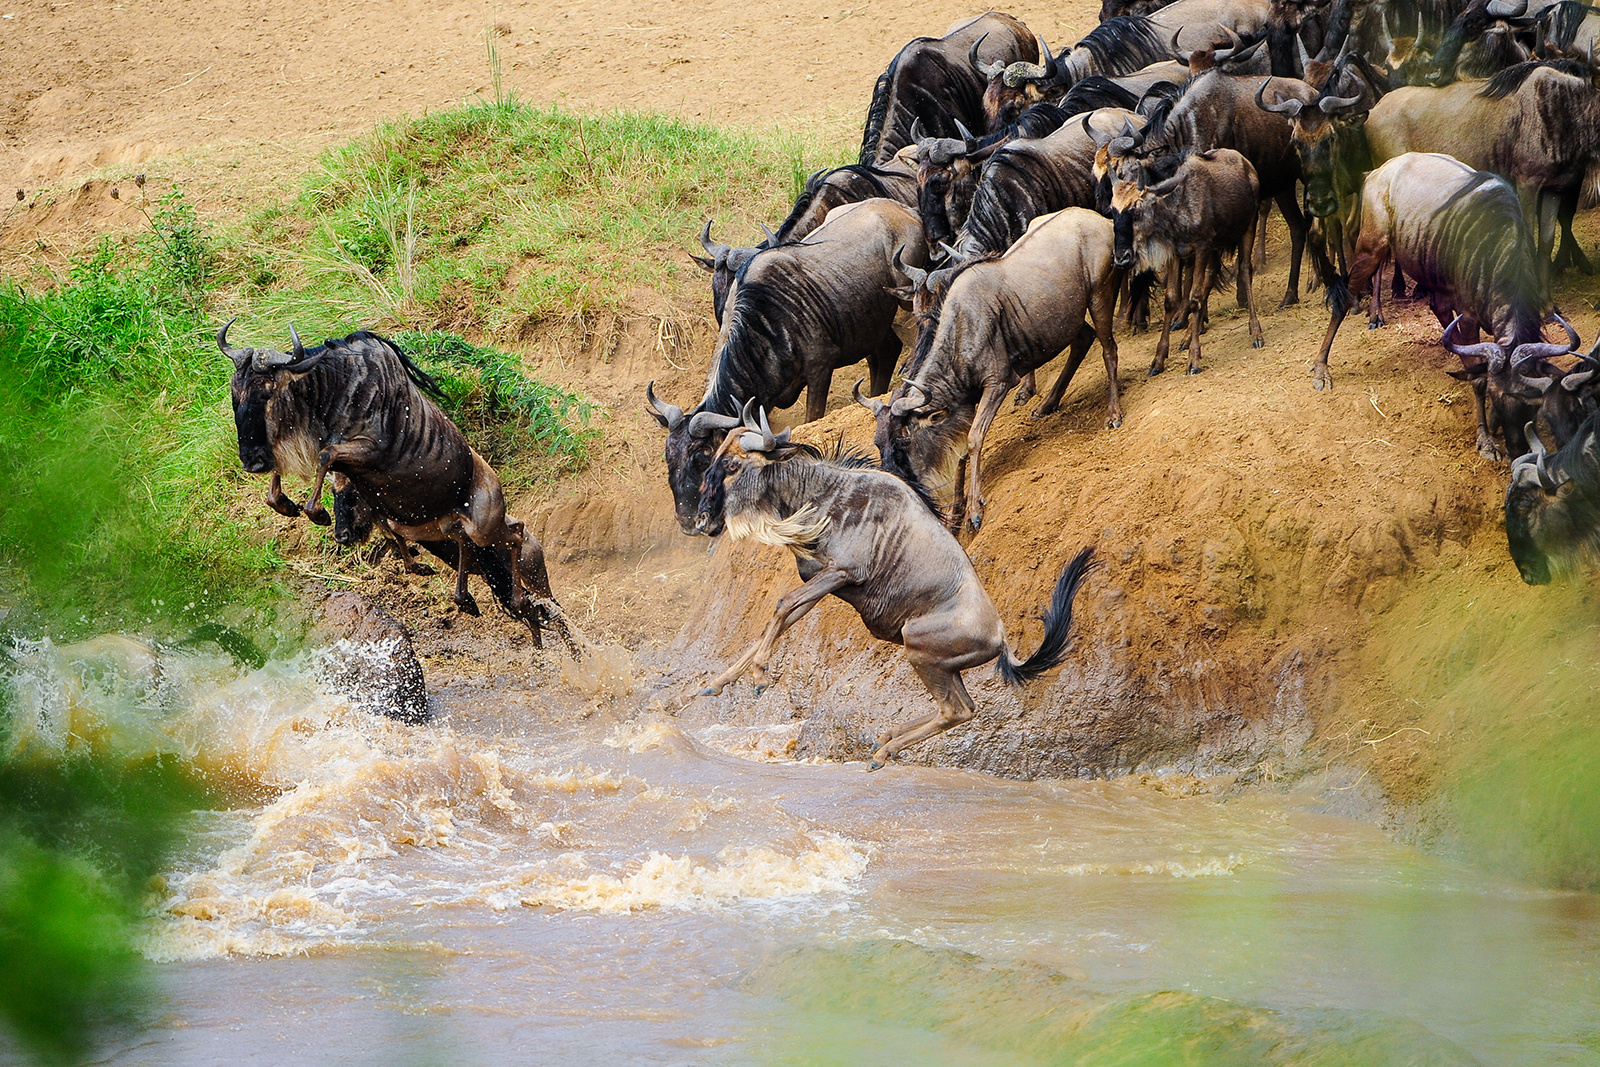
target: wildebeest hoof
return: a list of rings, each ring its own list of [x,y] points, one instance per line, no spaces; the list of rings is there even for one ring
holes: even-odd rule
[[[480,609],[474,598],[468,595],[463,598],[454,601],[461,612],[474,617],[479,617],[481,613]]]

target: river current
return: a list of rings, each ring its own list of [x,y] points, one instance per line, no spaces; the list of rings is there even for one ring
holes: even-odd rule
[[[80,744],[181,755],[241,800],[191,816],[173,869],[152,888],[143,945],[165,993],[159,1017],[105,1056],[111,1064],[295,1063],[990,1064],[1600,1064],[1600,898],[1518,884],[1402,846],[1369,822],[1338,816],[1343,786],[1249,791],[1170,774],[1098,781],[1013,782],[956,770],[793,761],[794,725],[689,728],[635,699],[576,701],[486,690],[451,691],[436,723],[417,727],[361,714],[321,686],[314,656],[244,671],[225,659],[113,637],[81,646],[24,645],[10,668],[16,743],[48,751]]]

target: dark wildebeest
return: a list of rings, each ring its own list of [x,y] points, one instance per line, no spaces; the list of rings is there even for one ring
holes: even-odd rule
[[[1112,198],[1116,264],[1123,269],[1151,270],[1166,280],[1167,310],[1150,375],[1164,372],[1172,329],[1185,317],[1189,318],[1189,374],[1199,373],[1201,331],[1211,288],[1219,272],[1223,255],[1236,254],[1236,281],[1249,314],[1249,327],[1254,347],[1265,344],[1254,302],[1252,253],[1259,206],[1259,188],[1253,167],[1243,155],[1228,148],[1184,155],[1172,177],[1151,185],[1139,172],[1137,161],[1126,158],[1112,170]],[[1190,261],[1188,292],[1181,291],[1183,260]]]
[[[1105,77],[1093,76],[1074,85],[1060,100],[1032,105],[1005,131],[978,140],[963,129],[960,138],[918,137],[916,147],[918,206],[930,247],[953,240],[956,231],[964,224],[984,161],[1011,140],[1041,139],[1057,131],[1073,116],[1107,107],[1133,109],[1139,100],[1131,91]]]
[[[1494,172],[1510,179],[1521,197],[1527,217],[1536,227],[1540,255],[1550,258],[1557,221],[1563,230],[1557,266],[1570,264],[1587,273],[1592,269],[1571,231],[1571,218],[1582,201],[1592,202],[1600,188],[1600,97],[1587,64],[1569,59],[1514,66],[1486,82],[1459,82],[1443,88],[1412,86],[1391,91],[1371,109],[1365,128],[1375,163],[1409,152],[1437,152],[1451,155],[1475,169]]]
[[[1600,414],[1590,416],[1566,445],[1553,454],[1549,453],[1530,420],[1523,429],[1532,451],[1514,460],[1505,502],[1505,524],[1510,552],[1524,582],[1533,586],[1550,582],[1553,569],[1565,569],[1576,557],[1600,551]]]
[[[957,119],[973,130],[984,126],[983,97],[988,79],[975,68],[970,57],[975,53],[983,63],[1037,62],[1039,58],[1037,40],[1022,22],[1007,14],[992,12],[955,23],[942,38],[919,37],[905,45],[878,79],[869,108],[858,162],[864,165],[883,165],[911,142],[911,126],[917,119],[932,136],[957,136]]]
[[[332,522],[321,501],[324,482],[331,472],[344,476],[397,539],[420,542],[454,541],[461,561],[454,600],[465,613],[479,613],[466,586],[478,548],[503,545],[510,551],[511,609],[524,617],[538,642],[541,616],[553,621],[571,645],[572,639],[550,591],[542,547],[506,509],[498,476],[424,390],[438,396],[437,385],[388,339],[364,331],[305,350],[291,327],[292,353],[229,346],[226,337],[229,323],[217,332],[217,345],[235,366],[231,390],[242,467],[249,473],[273,473],[268,504],[290,518],[301,513],[320,525]],[[310,478],[314,484],[304,504],[293,503],[281,491],[283,473]],[[531,588],[544,603],[530,606],[525,589]]]
[[[1477,447],[1481,455],[1498,460],[1503,454],[1491,435],[1485,404],[1492,401],[1511,456],[1527,452],[1520,428],[1530,415],[1525,401],[1507,388],[1506,376],[1521,357],[1514,353],[1521,345],[1543,345],[1540,329],[1550,305],[1548,283],[1517,195],[1503,177],[1474,169],[1447,155],[1408,152],[1371,171],[1364,183],[1347,281],[1348,293],[1330,302],[1332,312],[1328,329],[1312,370],[1322,387],[1332,387],[1327,362],[1332,343],[1353,294],[1363,292],[1390,259],[1426,292],[1441,324],[1451,324],[1456,313],[1468,318],[1471,335],[1481,326],[1489,330],[1499,354],[1465,366],[1477,396]],[[1381,302],[1381,286],[1371,285],[1374,302]]]
[[[646,392],[652,414],[668,430],[665,457],[681,529],[692,535],[700,481],[718,444],[746,400],[773,409],[788,407],[807,391],[806,422],[823,416],[834,369],[866,359],[877,390],[886,391],[902,346],[892,326],[900,301],[887,290],[901,283],[893,262],[897,253],[914,266],[926,263],[927,251],[919,219],[903,205],[881,198],[835,208],[826,223],[802,242],[762,250],[734,277],[702,400],[689,413],[655,398],[652,385]]]
[[[1109,136],[1127,123],[1142,128],[1144,117],[1120,108],[1101,108],[1043,138],[1011,141],[992,155],[981,172],[967,218],[953,245],[962,259],[1002,253],[1023,234],[1034,218],[1070,207],[1095,207],[1095,182],[1092,170],[1096,146],[1090,131],[1097,130]]]
[[[1120,427],[1123,416],[1117,392],[1117,349],[1111,326],[1121,274],[1114,266],[1112,223],[1091,210],[1071,208],[1035,219],[1024,235],[1000,257],[971,260],[954,269],[933,315],[919,318],[919,333],[905,381],[894,392],[889,403],[861,400],[877,417],[876,441],[883,469],[931,487],[935,474],[947,470],[964,442],[965,486],[955,488],[960,505],[952,510],[952,522],[958,529],[963,516],[975,531],[983,522],[982,457],[985,436],[1007,395],[1020,381],[1070,347],[1067,362],[1035,417],[1053,413],[1092,342],[1100,341],[1108,381],[1108,427]]]
[[[877,770],[902,749],[971,719],[976,705],[962,683],[961,672],[997,660],[1000,675],[1009,685],[1022,685],[1059,665],[1066,653],[1075,594],[1091,565],[1093,547],[1083,549],[1061,572],[1044,619],[1044,635],[1038,650],[1025,661],[1017,659],[1007,640],[1004,626],[965,552],[913,487],[856,456],[824,457],[818,450],[772,434],[763,413],[758,421],[746,417],[737,438],[746,456],[721,455],[706,476],[697,520],[702,532],[786,546],[794,553],[803,585],[781,597],[761,638],[702,691],[714,696],[749,671],[759,691],[771,682],[766,668],[778,638],[830,593],[854,607],[873,637],[905,646],[907,660],[937,702],[937,712],[880,734],[868,769]]]
[[[1022,113],[1035,104],[1059,99],[1077,83],[1093,75],[1110,76],[1128,75],[1171,59],[1165,39],[1156,33],[1146,18],[1117,18],[1102,24],[1060,56],[1052,56],[1041,38],[1039,42],[1040,62],[981,63],[974,52],[972,63],[987,80],[983,101],[986,131],[996,133],[1015,123]]]

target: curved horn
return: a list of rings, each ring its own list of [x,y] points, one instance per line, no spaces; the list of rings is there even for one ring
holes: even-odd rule
[[[1498,373],[1504,368],[1506,357],[1504,350],[1497,342],[1483,342],[1471,345],[1458,345],[1454,343],[1455,332],[1462,317],[1458,313],[1441,335],[1441,343],[1448,351],[1465,358],[1486,360],[1492,373]]]
[[[1330,115],[1342,108],[1359,103],[1363,95],[1359,93],[1357,95],[1346,97],[1324,97],[1318,101],[1318,107],[1325,115]]]
[[[222,353],[229,358],[237,369],[241,369],[250,361],[252,354],[250,350],[237,348],[228,344],[226,339],[229,328],[237,321],[238,316],[234,316],[219,328],[216,335],[216,342]]]
[[[725,254],[731,250],[729,246],[712,241],[710,236],[713,220],[708,217],[701,232],[700,239],[703,249],[714,259]]]
[[[864,397],[861,392],[861,385],[867,379],[863,377],[856,382],[853,388],[853,397],[856,402],[871,412],[876,417],[880,415],[886,406],[883,402],[874,398]]]
[[[669,432],[676,428],[683,418],[683,412],[681,408],[665,403],[657,398],[653,392],[654,380],[648,383],[646,392],[648,404],[653,415]]]
[[[927,276],[927,272],[920,268],[903,264],[903,257],[904,245],[897,247],[892,260],[894,268],[908,279],[913,289],[921,288],[925,283]]]
[[[689,436],[697,438],[707,437],[715,432],[729,430],[740,425],[741,421],[738,417],[726,416],[710,411],[703,411],[694,415],[689,421],[687,429]]]
[[[1269,75],[1260,85],[1255,96],[1256,104],[1262,109],[1273,113],[1286,115],[1292,118],[1297,117],[1304,106],[1303,101],[1296,99],[1284,100],[1274,104],[1267,104],[1264,99],[1264,92],[1272,79]]]

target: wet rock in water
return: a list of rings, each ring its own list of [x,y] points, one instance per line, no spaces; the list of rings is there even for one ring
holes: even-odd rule
[[[431,716],[422,668],[415,654],[409,629],[353,591],[332,594],[323,606],[312,636],[321,638],[327,643],[318,653],[317,672],[322,683],[343,694],[362,710],[414,723],[426,722]]]

